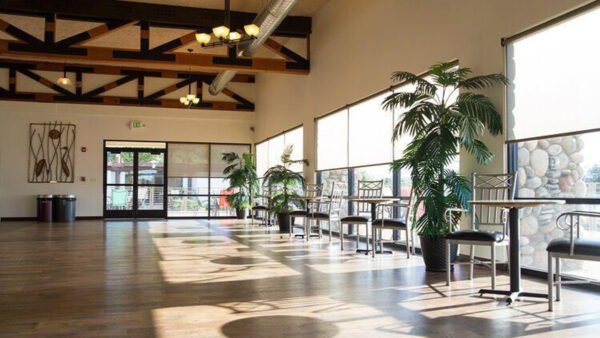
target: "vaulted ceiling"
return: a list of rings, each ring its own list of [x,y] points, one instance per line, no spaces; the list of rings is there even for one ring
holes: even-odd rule
[[[195,40],[195,32],[210,31],[211,27],[221,24],[223,19],[223,0],[132,0],[126,1],[104,0],[30,0],[25,8],[20,0],[3,0],[0,4],[0,68],[9,69],[9,82],[24,76],[47,88],[42,94],[18,92],[20,87],[12,84],[4,88],[0,83],[0,99],[33,100],[47,102],[101,102],[105,104],[124,104],[179,107],[173,95],[177,95],[193,82],[197,92],[202,96],[203,88],[216,75],[216,71],[231,69],[238,71],[244,77],[236,79],[238,83],[254,83],[253,73],[274,72],[296,74],[307,74],[309,70],[309,39],[311,28],[311,17],[327,0],[302,0],[261,49],[250,58],[239,57],[225,48],[203,49]],[[270,0],[231,0],[232,26],[241,26],[252,21],[256,15]],[[228,110],[254,110],[254,105],[250,100],[228,89],[225,93],[225,101],[208,101],[194,108]],[[77,89],[71,92],[54,84],[52,79],[44,78],[39,71],[65,71],[74,72]],[[86,93],[82,81],[91,74],[110,74],[120,76]],[[181,78],[160,90],[145,94],[144,87],[152,77]],[[105,97],[106,93],[137,79],[137,93],[128,97]],[[132,69],[139,69],[133,76]]]

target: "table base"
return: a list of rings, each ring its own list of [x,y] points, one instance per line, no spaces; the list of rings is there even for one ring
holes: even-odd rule
[[[357,249],[356,252],[357,253],[365,254],[366,255],[371,253],[373,251],[370,249]],[[383,250],[383,252],[376,251],[376,254],[393,254],[393,251],[387,250]]]
[[[521,291],[513,292],[514,291],[503,290],[481,289],[479,291],[480,295],[487,294],[491,294],[508,296],[505,299],[507,305],[510,305],[520,297],[525,297],[540,298],[549,299],[547,294]]]

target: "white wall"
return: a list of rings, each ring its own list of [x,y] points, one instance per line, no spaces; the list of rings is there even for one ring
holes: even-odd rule
[[[77,216],[102,216],[103,180],[103,143],[104,139],[137,140],[253,143],[254,136],[250,128],[254,122],[254,113],[130,107],[16,102],[0,101],[0,217],[35,217],[35,195],[51,193],[55,194],[70,193],[77,195]],[[53,121],[70,122],[76,124],[75,164],[74,171],[75,183],[59,183],[55,184],[27,183],[28,161],[28,141],[29,123],[38,123]],[[131,130],[128,123],[132,120],[140,120],[147,126],[140,130]],[[80,152],[83,146],[87,147],[87,153]],[[80,181],[81,176],[87,177],[85,182]]]
[[[458,58],[461,65],[471,67],[476,74],[489,73],[502,73],[504,69],[503,54],[500,39],[525,29],[573,7],[586,2],[581,0],[452,0],[331,0],[313,17],[313,32],[311,36],[311,72],[309,76],[296,76],[272,74],[262,74],[257,77],[257,131],[255,141],[260,140],[294,126],[304,123],[304,154],[311,164],[306,173],[309,178],[313,178],[315,159],[315,141],[314,118],[390,86],[390,74],[398,69],[417,73],[426,70],[431,64]],[[461,171],[466,175],[473,171],[500,172],[505,169],[503,137],[485,139],[497,156],[491,165],[480,169],[469,156],[461,156]],[[499,109],[503,109],[503,90],[499,88],[487,92]]]

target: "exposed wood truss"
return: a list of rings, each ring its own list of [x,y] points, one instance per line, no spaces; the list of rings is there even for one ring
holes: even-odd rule
[[[39,16],[45,18],[45,33],[43,41],[37,38],[31,33],[18,28],[0,19],[0,30],[18,40],[0,39],[0,54],[14,58],[47,59],[58,61],[99,62],[123,65],[145,65],[155,67],[186,69],[191,68],[217,71],[231,69],[250,73],[265,72],[274,72],[298,74],[308,74],[310,67],[309,60],[272,40],[266,46],[284,58],[252,57],[242,57],[233,52],[222,55],[199,53],[187,53],[176,50],[195,42],[195,33],[209,29],[222,23],[222,11],[218,10],[158,5],[132,2],[108,0],[104,1],[88,0],[29,0],[26,7],[20,0],[2,0],[0,4],[0,12],[15,14]],[[85,44],[94,39],[105,36],[132,25],[140,25],[139,49],[98,47]],[[274,34],[309,39],[311,19],[307,17],[287,17]],[[55,42],[57,18],[85,21],[102,22],[96,27]],[[183,35],[154,47],[150,47],[150,27],[173,27],[188,30]],[[241,28],[243,24],[251,22],[256,14],[251,13],[231,12],[232,26]]]
[[[197,109],[211,110],[254,111],[254,103],[229,89],[224,90],[224,94],[232,98],[236,102],[220,101],[208,101],[202,100],[202,85],[211,83],[216,75],[215,73],[164,71],[138,68],[125,68],[109,66],[70,64],[58,64],[46,62],[29,62],[13,60],[0,60],[0,68],[9,68],[9,88],[0,88],[0,100],[14,100],[27,101],[118,105],[178,108],[187,108],[176,99],[164,98],[164,96],[195,82],[200,103],[191,107]],[[52,80],[40,75],[35,71],[51,71],[75,73],[75,92],[58,85]],[[83,74],[95,74],[118,75],[122,77],[83,93]],[[19,73],[51,89],[57,93],[24,92],[17,91],[17,73]],[[136,80],[138,84],[136,97],[102,96],[105,92]],[[146,95],[144,85],[148,78],[172,78],[181,80],[162,89]],[[239,75],[234,78],[233,82],[254,83],[254,77],[250,75]]]
[[[25,0],[1,0],[0,5],[0,12],[43,17],[48,13],[55,13],[57,18],[86,21],[129,21],[150,22],[152,26],[163,27],[199,29],[206,30],[223,24],[224,11],[220,10],[155,4],[112,0]],[[283,20],[274,33],[275,36],[297,37],[304,38],[310,36],[312,21],[310,17],[288,16]],[[231,27],[240,27],[254,20],[256,13],[231,11]]]

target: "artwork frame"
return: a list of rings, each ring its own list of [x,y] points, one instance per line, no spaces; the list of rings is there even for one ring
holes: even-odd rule
[[[27,174],[29,183],[74,183],[75,171],[75,148],[76,126],[71,123],[56,122],[32,123],[29,124],[29,143],[28,170]]]

